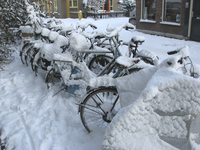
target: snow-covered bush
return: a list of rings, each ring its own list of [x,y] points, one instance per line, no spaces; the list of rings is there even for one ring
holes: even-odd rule
[[[133,1],[131,0],[123,0],[123,2],[119,4],[119,9],[127,13],[124,15],[129,16],[129,13],[132,11],[133,7],[137,4]]]
[[[82,4],[82,8],[81,11],[82,9],[83,18],[87,18],[87,11],[89,11],[89,6],[87,5],[88,4],[83,2]]]
[[[94,11],[97,12],[99,10],[101,10],[99,9],[104,6],[102,5],[106,2],[103,0],[88,0],[87,3],[87,5],[91,6]]]
[[[22,25],[24,26],[26,23],[33,26],[37,29],[41,21],[42,20],[38,17],[39,15],[38,11],[39,11],[38,7],[35,3],[31,3],[27,0],[19,0],[15,1],[11,0],[3,0],[1,1],[0,2],[0,18],[1,22],[0,27],[0,61],[5,60],[10,56],[12,51],[11,48],[12,46],[18,44],[19,46],[21,39],[21,35],[19,27]],[[27,23],[27,18],[31,21]]]

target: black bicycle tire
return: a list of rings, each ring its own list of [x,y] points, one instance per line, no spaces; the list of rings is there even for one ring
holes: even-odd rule
[[[32,46],[26,51],[25,60],[27,67],[29,63],[31,59],[30,54],[30,53],[33,49],[33,46]],[[29,62],[28,61],[27,57],[28,59],[29,57]]]
[[[49,86],[49,81],[50,83],[49,79],[50,81],[50,74],[52,78],[52,76],[55,78],[61,78],[61,76],[57,77],[55,77],[55,70],[56,69],[52,68],[48,71],[47,72],[45,79],[45,83],[47,84],[47,89],[51,88]],[[54,80],[53,79],[53,84],[55,84]]]
[[[113,60],[113,57],[107,55],[96,55],[90,60],[90,62],[88,63],[89,65],[88,66],[89,69],[92,71],[92,66],[95,61],[98,60],[99,58],[104,58],[105,59],[106,58],[110,63],[111,60]],[[95,74],[98,74],[94,72]],[[110,59],[109,61],[108,59]],[[99,72],[98,73],[99,73]]]
[[[24,53],[25,48],[29,47],[30,43],[25,43],[27,44],[24,44],[21,51],[20,52],[20,58],[23,64],[25,64],[24,59],[23,61]]]
[[[144,62],[151,65],[156,65],[152,62],[154,61],[152,61],[147,58],[141,58]]]
[[[86,114],[87,110],[91,110],[85,107],[88,107],[93,104],[88,105],[86,104],[91,102],[89,102],[93,96],[98,94],[99,93],[111,92],[116,94],[116,98],[120,98],[119,97],[118,93],[116,89],[117,88],[111,87],[103,87],[105,88],[101,88],[91,91],[83,101],[80,105],[80,115],[82,123],[86,130],[90,133],[92,130],[87,124],[88,121],[85,121],[90,119],[86,119],[87,117],[86,118],[87,114],[85,117],[85,112]],[[109,122],[108,122],[103,119],[103,115],[101,116],[100,114],[99,116],[103,122],[104,125],[107,126]],[[94,124],[97,123],[99,123],[95,120],[94,119]],[[119,99],[116,101],[120,102],[120,100]],[[91,115],[92,113],[93,112],[88,113]],[[119,107],[118,105],[120,104],[117,104],[118,108]]]

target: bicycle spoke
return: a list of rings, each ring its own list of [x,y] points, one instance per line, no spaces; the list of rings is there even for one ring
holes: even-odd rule
[[[104,128],[109,124],[116,113],[120,108],[119,101],[119,97],[117,92],[116,89],[109,87],[105,87],[107,88],[98,89],[89,94],[84,100],[82,104],[81,105],[81,110],[80,112],[81,120],[84,126],[88,132],[90,132],[97,127]],[[112,111],[113,109],[113,113]]]

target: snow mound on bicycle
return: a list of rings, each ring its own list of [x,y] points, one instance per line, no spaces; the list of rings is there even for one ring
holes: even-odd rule
[[[200,91],[199,93],[200,85],[200,80],[184,75],[176,70],[178,66],[170,65],[168,64],[169,60],[172,64],[176,57],[172,57],[162,62],[160,65],[142,70],[137,73],[116,79],[116,84],[121,100],[123,100],[121,104],[124,108],[121,109],[113,119],[109,126],[107,127],[104,138],[103,147],[105,149],[141,149],[139,150],[154,149],[170,150],[180,149],[184,147],[187,149],[197,149],[200,143],[199,136],[200,131],[196,124],[200,119]],[[188,127],[188,123],[191,123],[191,127]],[[179,144],[174,144],[179,142]],[[175,142],[173,143],[170,140]]]
[[[70,37],[70,46],[71,50],[73,50],[79,52],[89,48],[88,45],[87,40],[83,35],[76,33],[72,33]]]

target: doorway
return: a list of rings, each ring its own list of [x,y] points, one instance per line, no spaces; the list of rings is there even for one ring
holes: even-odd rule
[[[190,39],[196,41],[200,41],[200,0],[194,0],[193,7],[193,14],[192,19],[191,32]]]

